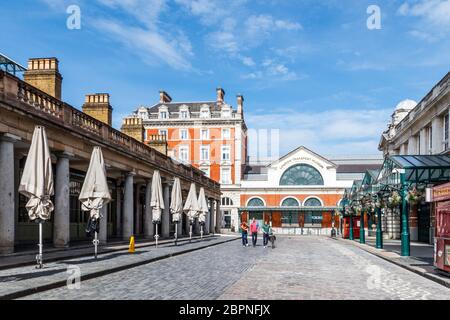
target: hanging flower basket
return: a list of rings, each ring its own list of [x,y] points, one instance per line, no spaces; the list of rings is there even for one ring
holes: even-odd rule
[[[388,205],[390,208],[394,208],[400,205],[401,202],[401,198],[397,191],[394,191],[390,197],[389,197],[388,201]]]
[[[421,202],[423,198],[423,194],[420,192],[415,188],[408,192],[407,199],[408,202],[412,205],[416,205]]]

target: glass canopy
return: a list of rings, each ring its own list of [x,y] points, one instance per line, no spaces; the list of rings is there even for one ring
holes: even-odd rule
[[[392,156],[385,160],[378,177],[378,182],[384,185],[400,185],[400,174],[404,169],[405,177],[405,182],[410,183],[422,184],[444,182],[450,180],[450,155],[419,155],[415,156]]]
[[[16,72],[21,72],[26,71],[26,68],[22,66],[6,56],[0,53],[0,70],[2,70],[9,73],[14,75],[14,76],[18,73]]]

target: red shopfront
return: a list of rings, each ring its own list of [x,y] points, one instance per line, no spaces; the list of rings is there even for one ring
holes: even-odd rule
[[[434,265],[439,269],[450,273],[450,183],[449,183],[432,188],[432,199],[435,203],[436,211],[436,231],[434,253]]]

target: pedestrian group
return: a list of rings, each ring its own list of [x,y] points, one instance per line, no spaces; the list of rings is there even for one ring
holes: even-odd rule
[[[264,221],[263,227],[262,225],[261,229],[258,222],[254,217],[249,227],[246,221],[241,223],[242,243],[244,247],[249,247],[248,240],[248,233],[250,232],[252,240],[253,247],[256,247],[257,243],[258,233],[261,230],[263,234],[263,244],[264,248],[267,248],[268,243],[270,239],[272,244],[272,248],[274,248],[274,242],[276,238],[274,234],[273,235],[273,230],[268,221]]]

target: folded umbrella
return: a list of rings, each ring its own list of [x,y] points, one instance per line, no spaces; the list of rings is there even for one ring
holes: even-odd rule
[[[201,223],[203,226],[206,220],[206,215],[208,214],[209,210],[206,199],[205,194],[204,188],[203,187],[200,189],[198,201],[199,209],[198,217],[200,225]]]
[[[172,220],[174,223],[178,223],[182,218],[183,206],[182,199],[182,195],[180,179],[179,178],[175,178],[174,183],[172,190],[171,201],[170,209],[172,214]]]
[[[45,128],[40,126],[36,126],[34,132],[31,145],[25,165],[19,187],[19,192],[29,198],[29,200],[26,205],[30,220],[49,220],[54,207],[50,197],[54,195],[54,187],[52,166],[50,153]]]
[[[192,223],[194,220],[198,215],[199,208],[198,199],[196,193],[196,187],[194,183],[192,183],[190,187],[190,190],[184,206],[184,211],[186,211],[187,216]]]
[[[36,126],[34,131],[30,149],[27,158],[21,180],[19,186],[19,192],[30,199],[26,205],[30,220],[39,222],[39,252],[36,258],[38,268],[43,268],[43,221],[49,220],[54,209],[54,205],[50,199],[54,194],[53,173],[50,153],[45,128],[41,126]]]

